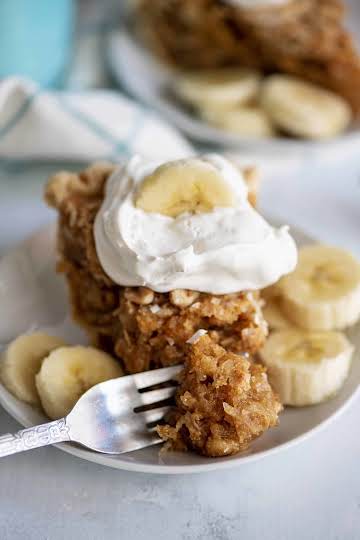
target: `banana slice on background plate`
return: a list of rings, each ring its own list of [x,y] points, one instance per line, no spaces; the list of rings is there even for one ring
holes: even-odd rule
[[[354,347],[342,333],[336,332],[308,332],[293,328],[274,332],[268,339],[260,354],[261,361],[267,366],[270,383],[279,396],[283,404],[301,407],[319,403],[333,396],[341,388],[349,373]]]
[[[210,107],[201,107],[199,112],[201,117],[209,123],[217,127],[233,133],[248,137],[257,138],[263,138],[275,136],[275,129],[267,114],[261,108],[253,106],[254,107],[241,107],[224,110],[214,109]]]
[[[259,93],[261,81],[261,74],[255,70],[236,68],[223,68],[225,69],[211,70],[203,72],[189,73],[185,73],[174,79],[173,91],[182,100],[198,108],[205,106],[212,109],[221,110],[248,103],[256,99]]]
[[[62,347],[55,350],[45,359],[36,378],[36,387],[45,413],[52,419],[62,418],[68,414],[82,395],[93,386],[101,382],[119,377],[124,374],[120,364],[106,353],[92,347],[76,346],[72,347]]]
[[[171,217],[175,217],[185,212],[207,212],[216,207],[230,207],[235,205],[235,196],[220,174],[210,163],[195,158],[190,160],[181,160],[162,165],[143,181],[136,195],[135,202],[136,207],[148,212],[154,212]]]
[[[358,321],[360,316],[360,263],[347,251],[333,247],[315,244],[303,247],[299,251],[298,264],[294,272],[282,278],[279,284],[281,299],[281,306],[284,313],[295,325],[311,330],[323,330],[342,329],[352,325]]]
[[[274,75],[266,78],[262,87],[260,101],[262,106],[276,126],[281,130],[291,135],[312,139],[325,139],[336,135],[346,130],[352,119],[352,113],[349,104],[341,97],[332,92],[297,78],[285,75]]]
[[[39,405],[40,401],[35,384],[35,377],[41,367],[43,360],[54,350],[65,345],[64,341],[57,337],[48,335],[41,332],[37,333],[21,335],[12,342],[10,344],[2,356],[0,366],[0,378],[6,388],[16,397],[22,401],[34,405]]]

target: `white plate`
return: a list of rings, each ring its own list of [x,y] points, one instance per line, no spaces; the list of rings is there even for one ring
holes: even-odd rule
[[[116,80],[125,87],[128,92],[144,103],[157,110],[172,123],[193,139],[205,143],[215,144],[224,147],[235,147],[264,154],[274,154],[283,155],[284,150],[308,158],[309,151],[319,153],[334,151],[342,152],[345,148],[348,149],[350,145],[354,146],[360,142],[360,128],[353,129],[345,134],[331,140],[322,142],[306,141],[282,137],[263,139],[258,139],[242,137],[211,126],[200,119],[173,97],[168,90],[170,86],[169,82],[174,76],[173,71],[159,62],[147,51],[138,44],[124,28],[122,31],[115,31],[110,35],[108,47],[108,57],[110,66]],[[353,32],[360,44],[360,6],[357,0],[347,0],[351,7],[351,24]]]
[[[21,333],[41,328],[65,338],[69,343],[87,342],[83,332],[70,321],[66,290],[64,280],[55,273],[55,229],[51,226],[43,229],[31,237],[16,249],[0,260],[0,303],[2,316],[0,322],[0,343],[4,344]],[[360,379],[360,327],[358,326],[349,331],[350,337],[357,347],[350,375],[340,393],[330,401],[317,406],[298,409],[287,408],[281,415],[279,427],[270,430],[252,444],[250,449],[247,453],[229,457],[213,459],[205,458],[192,453],[169,453],[160,457],[158,446],[114,457],[89,451],[71,444],[59,444],[59,448],[83,459],[119,469],[156,473],[195,473],[243,465],[271,455],[301,442],[311,435],[316,433],[340,415],[350,403],[357,391]],[[23,426],[27,427],[47,421],[45,417],[13,396],[0,384],[0,404]],[[292,231],[298,243],[310,242],[309,238],[298,232]]]

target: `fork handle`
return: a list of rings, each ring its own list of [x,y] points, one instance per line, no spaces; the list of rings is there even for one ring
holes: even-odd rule
[[[67,441],[71,441],[70,435],[70,431],[65,418],[48,423],[21,430],[13,434],[6,434],[0,437],[0,457],[6,456],[44,446]]]

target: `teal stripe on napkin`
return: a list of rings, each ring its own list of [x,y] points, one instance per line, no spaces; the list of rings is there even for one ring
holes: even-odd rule
[[[32,94],[26,97],[23,102],[18,109],[5,124],[4,126],[0,128],[0,138],[4,136],[15,127],[18,122],[22,119],[31,106],[36,96],[40,94],[40,91],[37,91]]]
[[[140,110],[136,115],[133,124],[125,140],[120,139],[116,137],[107,130],[95,120],[77,109],[72,105],[70,105],[64,97],[59,97],[58,102],[62,109],[84,125],[104,141],[109,143],[113,146],[113,150],[109,159],[114,159],[119,155],[130,155],[132,143],[136,134],[140,129],[144,121],[144,113]]]

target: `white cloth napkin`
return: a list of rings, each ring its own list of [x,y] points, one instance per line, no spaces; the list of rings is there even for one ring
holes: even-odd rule
[[[188,155],[193,152],[191,145],[173,128],[148,110],[133,102],[118,92],[111,91],[61,92],[42,91],[30,81],[19,78],[9,78],[0,82],[0,159],[17,160],[44,160],[89,161],[99,159],[114,160],[135,153],[159,159],[174,159]]]

